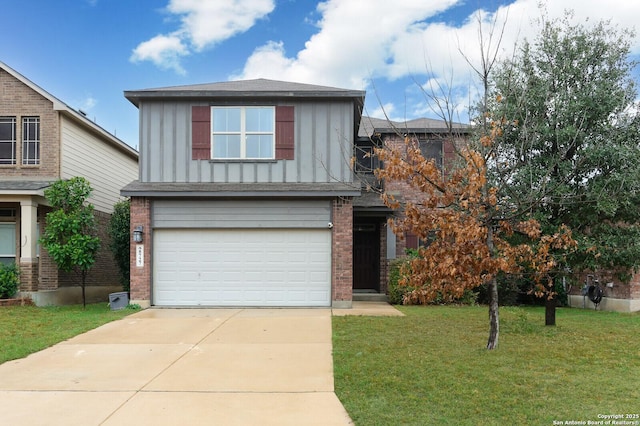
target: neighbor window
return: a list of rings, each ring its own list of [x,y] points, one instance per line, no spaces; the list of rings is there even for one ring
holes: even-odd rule
[[[40,121],[39,117],[23,117],[22,123],[23,125],[22,141],[23,139],[22,150],[22,163],[26,165],[35,165],[40,164]]]
[[[212,159],[274,159],[275,147],[275,107],[212,107]]]
[[[369,145],[356,145],[354,151],[355,149],[355,171],[369,174],[373,174],[375,170],[379,167],[379,162],[378,158],[375,154],[373,146]]]
[[[16,165],[16,117],[0,117],[0,165]]]
[[[443,140],[430,140],[420,139],[419,144],[422,156],[427,160],[434,159],[438,168],[442,170],[443,164]]]
[[[5,223],[0,223],[0,264],[10,264],[15,262],[16,254],[16,224],[4,222]]]

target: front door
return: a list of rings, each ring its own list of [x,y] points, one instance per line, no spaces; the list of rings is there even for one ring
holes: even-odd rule
[[[355,223],[354,228],[353,267],[353,286],[354,290],[371,290],[379,292],[380,288],[380,277],[379,273],[380,267],[380,240],[379,227],[378,223],[371,222],[369,223]]]

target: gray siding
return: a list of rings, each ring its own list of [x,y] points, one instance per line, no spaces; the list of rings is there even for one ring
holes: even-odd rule
[[[354,132],[354,104],[348,101],[320,102],[289,102],[285,104],[295,106],[295,156],[293,160],[253,161],[234,161],[228,162],[191,159],[191,106],[208,104],[202,103],[149,101],[140,103],[141,132],[140,155],[140,182],[175,182],[258,183],[287,183],[352,182],[352,174],[350,169]]]
[[[321,228],[326,229],[331,219],[331,208],[329,200],[288,200],[284,201],[272,200],[157,200],[153,202],[153,228]]]

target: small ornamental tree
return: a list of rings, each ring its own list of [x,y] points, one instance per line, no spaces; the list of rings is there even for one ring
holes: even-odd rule
[[[110,247],[119,270],[120,280],[124,291],[129,291],[130,287],[130,202],[129,200],[122,200],[114,205],[114,210],[109,223],[109,233],[111,237]]]
[[[96,224],[92,205],[85,202],[92,191],[88,181],[81,177],[75,177],[68,180],[58,180],[45,190],[45,197],[54,210],[46,214],[46,228],[40,241],[60,270],[67,272],[76,272],[80,279],[79,283],[82,289],[82,296],[83,306],[86,306],[86,297],[85,290],[87,274],[95,262],[100,243],[99,239],[96,235]]]

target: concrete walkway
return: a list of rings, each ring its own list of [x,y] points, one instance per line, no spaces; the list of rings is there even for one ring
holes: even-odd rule
[[[0,364],[0,423],[10,425],[210,425],[346,425],[353,424],[334,392],[331,334],[331,309],[149,309],[101,327],[24,358]],[[374,315],[394,315],[399,312],[388,305],[371,307],[368,312]],[[366,308],[339,310],[335,314],[367,315]]]

